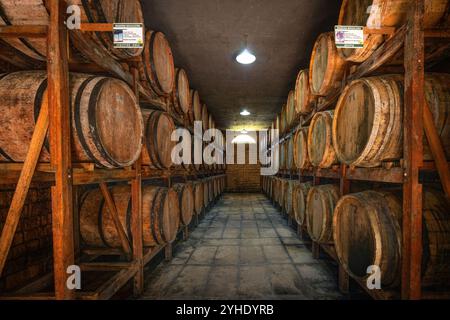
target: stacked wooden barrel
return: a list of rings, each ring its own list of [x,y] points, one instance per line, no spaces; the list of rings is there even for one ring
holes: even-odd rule
[[[341,25],[366,26],[373,29],[377,29],[385,27],[401,27],[406,21],[407,15],[411,2],[407,0],[394,1],[384,0],[366,0],[362,1],[344,0],[340,12],[338,24]],[[363,62],[369,58],[375,50],[379,48],[386,40],[387,36],[380,34],[366,34],[363,48],[353,49],[338,49],[340,56],[347,61],[355,63],[359,63]],[[430,28],[440,24],[445,24],[444,20],[448,9],[448,0],[424,0],[424,6],[425,4],[423,27]],[[368,13],[368,8],[372,9]]]
[[[334,209],[340,197],[340,192],[338,187],[334,185],[322,185],[318,186],[315,186],[310,189],[307,197],[306,206],[306,219],[307,229],[310,236],[315,242],[322,243],[330,243],[333,239],[333,215]]]
[[[401,261],[402,239],[401,227],[402,223],[402,203],[401,196],[398,192],[386,191],[366,191],[345,196],[337,203],[333,219],[334,241],[337,254],[342,265],[348,273],[357,278],[362,279],[367,278],[367,267],[375,265],[381,269],[381,284],[383,288],[394,287],[399,285],[401,277]],[[447,253],[450,246],[450,218],[448,214],[449,202],[441,192],[431,189],[425,189],[423,207],[423,227],[424,233],[422,275],[422,283],[424,287],[441,286],[450,283],[450,259]]]
[[[403,76],[399,75],[382,76],[360,79],[353,82],[346,87],[339,99],[333,121],[333,134],[334,148],[340,161],[346,164],[354,166],[371,167],[379,166],[383,161],[399,160],[403,154],[403,144],[402,140],[403,124]],[[447,115],[450,109],[450,74],[427,74],[425,82],[425,92],[427,103],[434,117],[434,121],[448,159],[450,159],[450,121]],[[424,160],[432,160],[427,141],[424,139]]]
[[[75,162],[91,162],[100,167],[115,168],[130,166],[137,160],[141,153],[144,130],[143,118],[135,97],[133,93],[126,83],[116,79],[98,76],[72,73],[69,80],[69,93],[71,98],[72,142],[72,157]],[[0,119],[0,161],[23,162],[27,154],[31,139],[40,110],[47,101],[47,73],[43,71],[25,71],[9,74],[5,74],[0,77],[0,97],[1,95],[0,111],[2,115]],[[40,158],[40,162],[50,162],[49,143],[46,139]]]

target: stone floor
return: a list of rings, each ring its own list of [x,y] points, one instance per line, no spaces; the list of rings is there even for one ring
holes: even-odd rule
[[[272,205],[263,195],[253,194],[226,194],[208,214],[191,234],[189,240],[181,243],[175,248],[173,261],[160,264],[146,279],[146,289],[142,299],[320,299],[343,299],[338,291],[335,270],[325,260],[314,260],[310,251]]]

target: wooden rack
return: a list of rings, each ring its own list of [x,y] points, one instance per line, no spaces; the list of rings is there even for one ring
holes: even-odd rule
[[[343,81],[343,86],[328,96],[320,98],[318,103],[313,104],[313,113],[307,116],[298,117],[287,133],[281,137],[280,143],[289,138],[300,128],[309,124],[315,112],[325,111],[333,108],[344,86],[353,80],[373,74],[404,47],[404,65],[405,77],[403,134],[404,154],[399,166],[389,166],[377,168],[351,168],[346,165],[338,165],[328,169],[314,169],[295,171],[281,170],[278,176],[303,182],[311,178],[314,185],[319,185],[322,178],[339,180],[341,195],[349,194],[352,181],[363,181],[401,184],[403,189],[402,264],[401,270],[402,276],[400,293],[382,290],[368,290],[365,284],[358,280],[354,279],[365,291],[375,299],[415,299],[439,297],[449,297],[448,293],[422,292],[421,277],[422,255],[422,188],[420,176],[428,172],[438,173],[445,192],[450,198],[450,170],[441,143],[425,100],[424,88],[425,64],[425,38],[450,38],[450,30],[423,30],[422,23],[424,12],[424,1],[416,0],[411,7],[408,23],[391,34],[389,39],[365,62],[354,68],[353,72]],[[329,254],[339,265],[339,288],[344,292],[348,292],[350,277],[339,263],[333,245],[324,245],[312,242],[312,249],[314,257],[318,258],[320,249]],[[423,162],[423,143],[424,131],[432,150],[434,162]],[[299,235],[305,234],[305,226],[298,226]]]
[[[219,170],[212,172],[187,172],[181,169],[165,170],[155,170],[143,166],[141,158],[130,168],[110,170],[96,168],[91,164],[72,164],[71,153],[71,130],[68,85],[69,71],[103,70],[100,64],[73,65],[69,63],[68,52],[68,30],[65,25],[66,13],[66,1],[48,0],[50,19],[48,26],[0,26],[0,38],[17,37],[36,37],[47,38],[48,50],[46,65],[48,77],[48,108],[42,106],[26,160],[23,164],[0,164],[0,183],[17,185],[0,241],[0,274],[3,269],[31,183],[38,182],[50,182],[52,186],[52,194],[53,272],[18,290],[12,295],[0,297],[0,299],[55,299],[59,300],[78,299],[109,299],[129,281],[133,281],[133,291],[136,296],[140,295],[144,288],[144,266],[163,249],[168,259],[172,254],[172,245],[144,249],[142,241],[142,184],[144,180],[159,179],[166,179],[169,187],[173,178],[182,177],[186,180],[200,176],[218,175],[224,172]],[[129,249],[129,257],[126,262],[92,262],[98,257],[108,255],[124,256],[124,251],[116,249],[80,249],[76,225],[77,211],[77,187],[90,184],[99,184],[104,187],[106,182],[129,182],[131,189],[132,208],[131,231],[132,239]],[[83,273],[103,271],[114,272],[113,276],[104,281],[97,289],[87,292],[76,292],[67,288],[66,283],[68,276],[66,271],[69,266],[77,264],[78,260],[83,261],[80,265]],[[138,72],[133,61],[123,61],[129,65],[130,72],[117,69],[110,75],[122,78],[133,88],[139,103],[145,107],[149,106],[166,111],[166,101],[156,100],[146,93],[138,81]],[[39,164],[38,160],[46,133],[49,131],[51,164]],[[103,32],[112,30],[112,24],[83,24],[81,29],[85,32]],[[53,284],[55,291],[48,293],[41,292]],[[110,197],[107,188],[103,188],[105,198]],[[115,205],[112,200],[111,211],[115,212]],[[187,227],[184,231],[186,238],[188,234]]]

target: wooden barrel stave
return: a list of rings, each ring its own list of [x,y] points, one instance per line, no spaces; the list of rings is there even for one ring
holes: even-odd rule
[[[294,187],[292,194],[292,198],[294,218],[296,222],[297,222],[299,226],[303,226],[306,222],[306,202],[308,193],[312,186],[312,183],[299,183]]]

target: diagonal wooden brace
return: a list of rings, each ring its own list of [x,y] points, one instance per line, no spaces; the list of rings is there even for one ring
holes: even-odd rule
[[[443,188],[448,198],[450,198],[450,173],[448,164],[443,146],[439,135],[434,123],[432,114],[426,99],[425,100],[423,111],[423,117],[424,129],[431,152],[435,162],[435,165],[439,174]]]
[[[48,97],[46,92],[33,134],[30,145],[14,194],[2,232],[0,240],[0,275],[2,274],[11,245],[16,231],[34,173],[37,165],[48,129],[49,125]]]
[[[127,235],[124,227],[120,221],[119,216],[116,205],[115,206],[114,200],[108,188],[106,183],[102,182],[100,184],[100,188],[107,205],[117,231],[124,251],[128,259],[130,259],[132,254],[131,249],[130,242]]]

